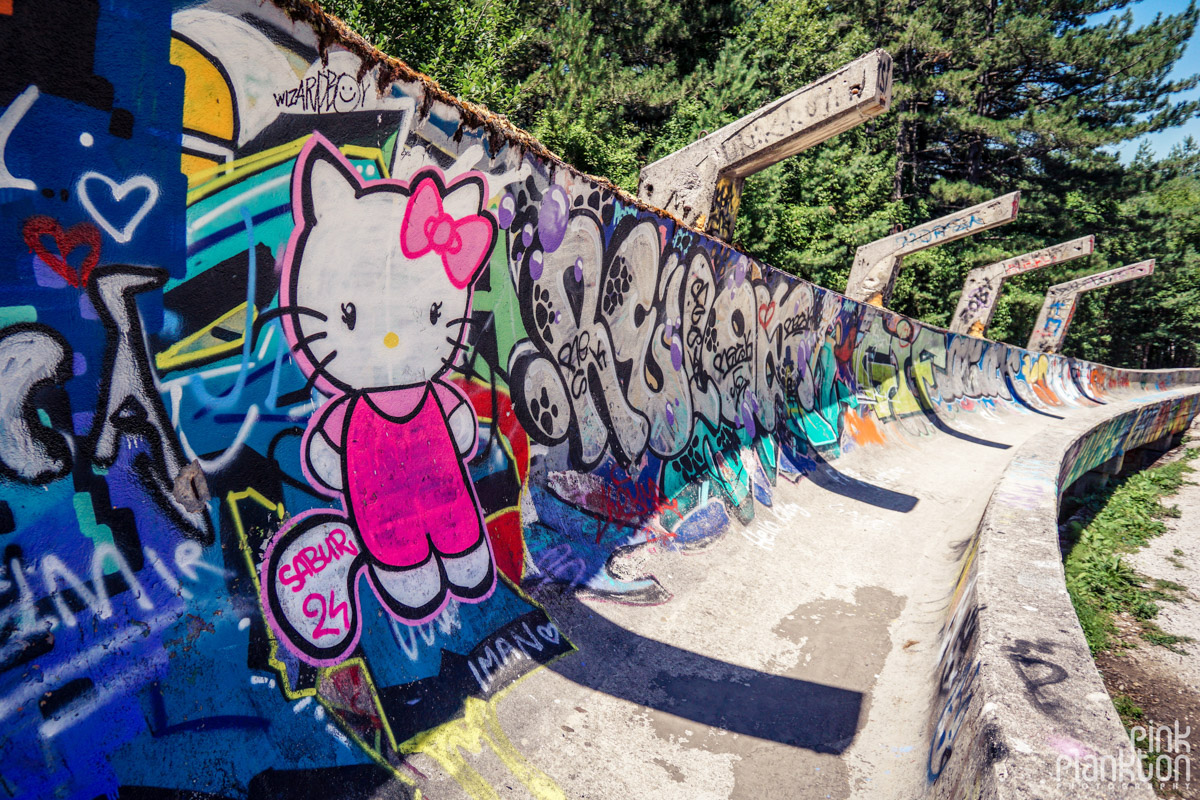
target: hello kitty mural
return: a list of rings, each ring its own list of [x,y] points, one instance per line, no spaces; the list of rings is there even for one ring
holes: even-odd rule
[[[452,598],[469,603],[485,600],[495,588],[496,570],[483,516],[466,466],[476,450],[477,417],[468,399],[445,378],[466,348],[474,280],[487,261],[496,237],[496,222],[482,210],[488,196],[485,176],[472,172],[448,182],[437,168],[422,169],[407,182],[388,179],[365,181],[346,158],[320,134],[313,134],[298,157],[292,178],[294,229],[284,256],[278,314],[300,369],[326,401],[312,418],[302,442],[304,474],[313,487],[342,502],[343,511],[316,510],[294,517],[276,536],[263,563],[263,596],[276,632],[302,659],[316,665],[339,663],[355,646],[359,632],[359,585],[362,578],[396,619],[414,625],[435,617]]]

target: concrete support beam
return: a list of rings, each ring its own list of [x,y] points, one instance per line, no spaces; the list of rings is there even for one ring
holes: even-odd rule
[[[1184,435],[1180,433],[1165,433],[1158,438],[1143,444],[1141,448],[1160,455],[1176,448]]]
[[[1122,468],[1122,474],[1129,474],[1146,468],[1152,465],[1165,454],[1179,446],[1184,434],[1181,432],[1176,434],[1168,433],[1159,438],[1124,454],[1124,464]]]
[[[1111,476],[1103,473],[1090,472],[1080,476],[1070,489],[1069,495],[1075,497],[1082,497],[1099,491],[1105,488],[1111,480]]]
[[[1008,223],[1017,217],[1020,195],[1017,191],[921,225],[891,235],[858,248],[845,293],[851,299],[883,307],[889,302],[902,257],[939,244],[952,241]]]
[[[1089,255],[1094,252],[1094,236],[1087,236],[1021,255],[971,270],[967,275],[957,307],[949,325],[952,332],[980,337],[984,336],[994,314],[1004,279],[1011,276]]]
[[[641,169],[638,194],[641,199],[665,209],[687,223],[725,241],[730,241],[744,180],[748,176],[879,115],[890,107],[892,59],[885,51],[875,50],[806,86]]]
[[[1060,351],[1075,309],[1079,293],[1085,292],[1141,278],[1153,274],[1155,259],[1144,261],[1052,286],[1048,291],[1027,346],[1029,350],[1048,353],[1056,353]]]

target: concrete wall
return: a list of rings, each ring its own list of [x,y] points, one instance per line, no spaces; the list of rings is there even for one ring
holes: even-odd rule
[[[1150,784],[1135,779],[1134,752],[1103,684],[1066,591],[1057,526],[1059,501],[1070,485],[1100,464],[1184,431],[1200,409],[1200,395],[1177,391],[1162,399],[1115,413],[1102,406],[1066,421],[1018,450],[991,498],[976,535],[965,547],[961,570],[941,633],[937,699],[933,705],[929,768],[931,797],[1035,797],[1154,798]]]
[[[382,61],[303,5],[227,0],[176,8],[165,2],[0,2],[0,371],[0,538],[0,697],[2,792],[17,797],[165,796],[174,789],[221,797],[368,796],[387,781],[395,794],[416,793],[402,755],[424,751],[478,794],[456,750],[485,742],[535,790],[541,780],[495,724],[494,700],[519,677],[573,650],[529,592],[546,581],[625,603],[668,602],[656,578],[617,569],[619,556],[647,543],[685,551],[749,521],[778,481],[798,481],[820,461],[919,435],[960,435],[954,421],[1007,410],[1025,413],[1168,389],[1196,375],[1124,371],[956,336],[791,278],[577,173],[482,110],[456,104],[397,63]]]

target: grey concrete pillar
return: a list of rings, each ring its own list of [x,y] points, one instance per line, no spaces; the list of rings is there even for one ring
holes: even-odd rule
[[[1004,280],[1011,276],[1089,255],[1094,252],[1094,236],[1087,236],[1014,257],[995,263],[973,269],[967,275],[957,307],[949,327],[952,332],[980,337],[984,336],[993,316]]]
[[[1018,212],[1020,192],[1016,191],[921,225],[896,233],[858,248],[845,293],[851,299],[883,307],[889,302],[903,256],[937,245],[990,229],[1014,220]]]
[[[1060,351],[1073,316],[1079,294],[1085,292],[1152,275],[1156,260],[1150,259],[1052,286],[1048,291],[1026,348],[1039,352],[1056,353]]]
[[[876,50],[806,86],[641,169],[638,192],[640,198],[667,211],[689,224],[725,241],[731,241],[743,183],[748,176],[883,113],[890,107],[892,59],[885,51]]]
[[[1069,488],[1067,492],[1068,496],[1080,498],[1104,489],[1109,483],[1112,476],[1101,472],[1091,471],[1079,477]]]

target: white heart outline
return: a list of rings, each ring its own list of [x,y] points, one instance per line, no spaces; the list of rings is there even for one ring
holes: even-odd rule
[[[553,621],[549,621],[546,625],[536,625],[537,633],[544,639],[552,644],[557,644],[560,637],[560,632]]]
[[[103,174],[95,171],[89,171],[82,174],[76,185],[76,192],[82,204],[92,218],[97,223],[116,241],[123,244],[132,240],[135,229],[155,205],[159,196],[159,187],[148,175],[136,175],[119,184],[114,180]],[[116,202],[120,204],[123,198],[135,189],[145,189],[149,191],[148,198],[122,229],[118,230],[105,218],[97,210],[88,196],[86,183],[94,179],[102,181],[108,185]]]

